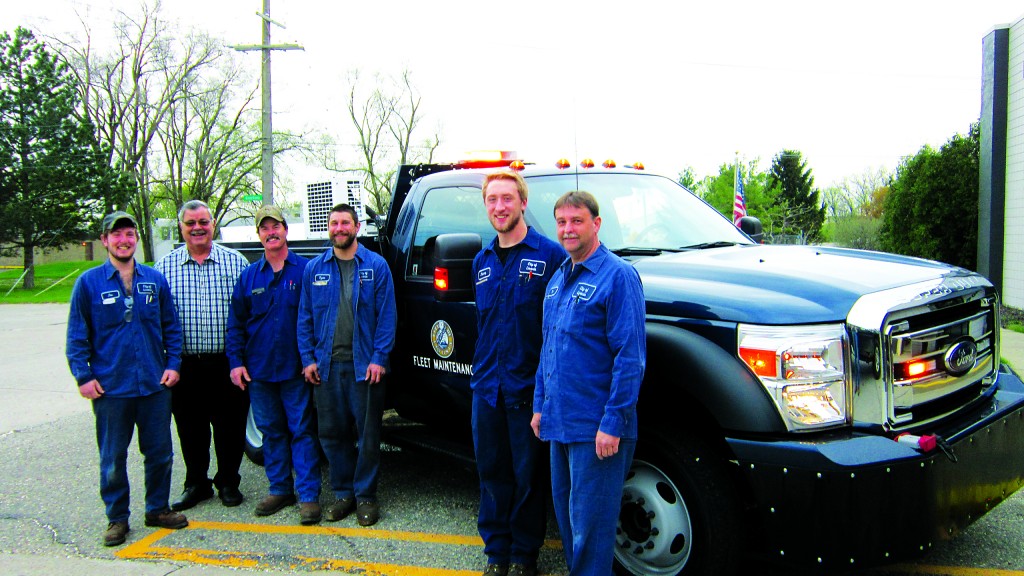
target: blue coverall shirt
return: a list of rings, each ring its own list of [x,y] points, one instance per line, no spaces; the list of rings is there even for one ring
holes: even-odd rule
[[[302,276],[308,260],[290,250],[280,273],[275,273],[265,257],[244,269],[233,291],[226,340],[226,350],[231,370],[244,365],[252,379],[267,382],[281,382],[301,376],[303,367],[298,350],[296,331]]]
[[[612,253],[602,243],[591,256],[575,266],[567,259],[551,279],[544,299],[543,346],[536,379],[534,412],[541,412],[540,434],[541,440],[565,443],[594,441],[598,431],[623,439],[635,439],[637,435],[636,403],[645,368],[646,356],[645,321],[645,302],[639,274],[631,265]]]
[[[71,298],[66,344],[66,353],[70,370],[80,387],[96,378],[104,390],[104,397],[113,398],[143,397],[165,390],[161,380],[165,370],[180,371],[183,336],[166,278],[153,268],[136,262],[133,279],[132,302],[129,309],[118,270],[108,260],[101,265],[84,272],[75,283]]]
[[[478,333],[473,362],[472,389],[491,406],[496,406],[500,391],[506,406],[532,402],[536,372],[541,346],[542,301],[547,284],[567,255],[559,244],[529,228],[523,241],[511,250],[503,265],[497,254],[497,237],[475,257],[473,264]]]
[[[394,345],[397,321],[393,282],[389,268],[384,258],[359,244],[355,255],[356,269],[354,274],[351,302],[353,309],[353,362],[357,379],[362,380],[370,363],[387,367],[389,355]],[[303,367],[316,363],[322,379],[330,375],[331,355],[342,279],[335,258],[333,249],[329,248],[321,255],[309,261],[303,272],[297,331],[299,350]]]

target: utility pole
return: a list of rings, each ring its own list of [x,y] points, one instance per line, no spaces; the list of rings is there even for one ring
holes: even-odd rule
[[[260,50],[262,54],[261,81],[262,111],[261,123],[262,131],[262,201],[264,205],[270,205],[274,203],[273,196],[273,153],[271,86],[271,50],[304,50],[302,46],[295,44],[288,44],[272,45],[270,28],[272,23],[284,29],[283,25],[270,19],[270,0],[263,0],[263,13],[257,12],[262,21],[262,41],[260,45],[237,45],[232,48],[241,51],[251,51]]]

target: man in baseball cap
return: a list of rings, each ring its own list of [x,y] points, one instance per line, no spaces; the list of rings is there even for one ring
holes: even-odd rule
[[[244,270],[235,286],[232,297],[226,339],[231,381],[243,391],[248,387],[254,420],[263,434],[264,469],[269,483],[268,494],[254,507],[255,516],[268,516],[299,502],[299,522],[306,526],[321,521],[319,453],[315,433],[312,386],[304,381],[296,334],[297,315],[302,275],[308,260],[289,250],[287,243],[287,223],[281,209],[272,205],[265,205],[256,212],[255,221],[260,241],[264,247],[264,257]]]
[[[129,479],[127,469],[127,452],[134,430],[138,429],[138,445],[144,456],[145,480],[145,526],[177,530],[188,525],[187,517],[170,509],[169,500],[173,456],[171,433],[171,389],[179,380],[183,336],[167,281],[159,272],[134,260],[138,238],[137,221],[127,212],[118,211],[103,217],[101,240],[108,253],[107,262],[83,273],[75,283],[71,298],[66,341],[66,355],[70,369],[77,382],[80,395],[91,401],[95,417],[100,459],[100,494],[105,504],[108,524],[102,540],[106,546],[116,546],[125,542],[129,528]]]

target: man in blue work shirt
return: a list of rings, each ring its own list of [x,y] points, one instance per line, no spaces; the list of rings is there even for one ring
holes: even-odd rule
[[[308,260],[289,250],[287,242],[288,225],[282,211],[274,205],[265,205],[256,212],[255,221],[265,256],[244,270],[234,288],[226,338],[226,351],[231,369],[230,376],[233,383],[244,391],[248,385],[254,421],[263,435],[264,470],[269,482],[269,493],[255,508],[256,516],[268,516],[296,503],[295,490],[299,496],[301,525],[317,524],[321,520],[320,494],[321,482],[311,387],[304,381],[297,343],[296,328],[302,275]]]
[[[326,508],[327,521],[338,521],[355,511],[359,525],[370,526],[378,521],[380,512],[376,494],[380,457],[380,442],[384,397],[384,377],[395,338],[396,308],[392,278],[386,261],[379,255],[360,245],[356,239],[360,226],[354,207],[345,203],[333,207],[328,217],[328,232],[333,246],[308,263],[303,273],[297,332],[305,379],[314,385],[320,441],[328,460],[330,485],[337,499]]]
[[[481,490],[478,525],[488,563],[484,576],[535,576],[537,558],[546,533],[546,508],[549,479],[544,446],[530,431],[534,384],[541,343],[542,303],[548,281],[567,255],[557,243],[527,226],[525,216],[529,191],[523,178],[516,172],[495,172],[485,178],[482,188],[484,206],[498,236],[473,259],[478,335],[473,364],[472,430]]]
[[[570,256],[553,276],[544,299],[543,342],[536,383],[532,426],[537,437],[550,442],[553,503],[570,575],[611,574],[616,523],[619,513],[623,482],[631,464],[637,435],[636,405],[645,367],[645,301],[639,276],[632,266],[609,251],[597,238],[601,223],[597,201],[588,192],[570,191],[558,199],[553,208],[559,240]]]
[[[124,543],[129,527],[129,482],[127,470],[127,451],[136,427],[139,433],[138,446],[144,457],[145,479],[145,525],[154,527],[178,529],[189,525],[184,515],[170,510],[169,501],[173,456],[170,430],[171,416],[171,388],[178,382],[182,347],[182,334],[167,282],[159,272],[134,260],[138,237],[136,220],[130,215],[119,210],[103,218],[101,240],[108,253],[107,262],[83,273],[75,283],[71,298],[66,341],[66,358],[82,396],[92,401],[100,460],[100,493],[105,504],[108,523],[103,539],[105,546],[116,546]]]

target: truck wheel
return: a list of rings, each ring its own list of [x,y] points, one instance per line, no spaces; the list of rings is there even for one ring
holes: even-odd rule
[[[737,488],[724,462],[711,450],[698,440],[678,434],[670,435],[645,434],[641,433],[633,463],[624,485],[622,505],[617,528],[615,557],[617,573],[640,576],[727,576],[738,572],[743,551],[743,536]]]
[[[245,444],[244,451],[247,457],[255,464],[262,466],[264,462],[263,451],[263,436],[255,423],[251,406],[247,417],[245,435]]]

